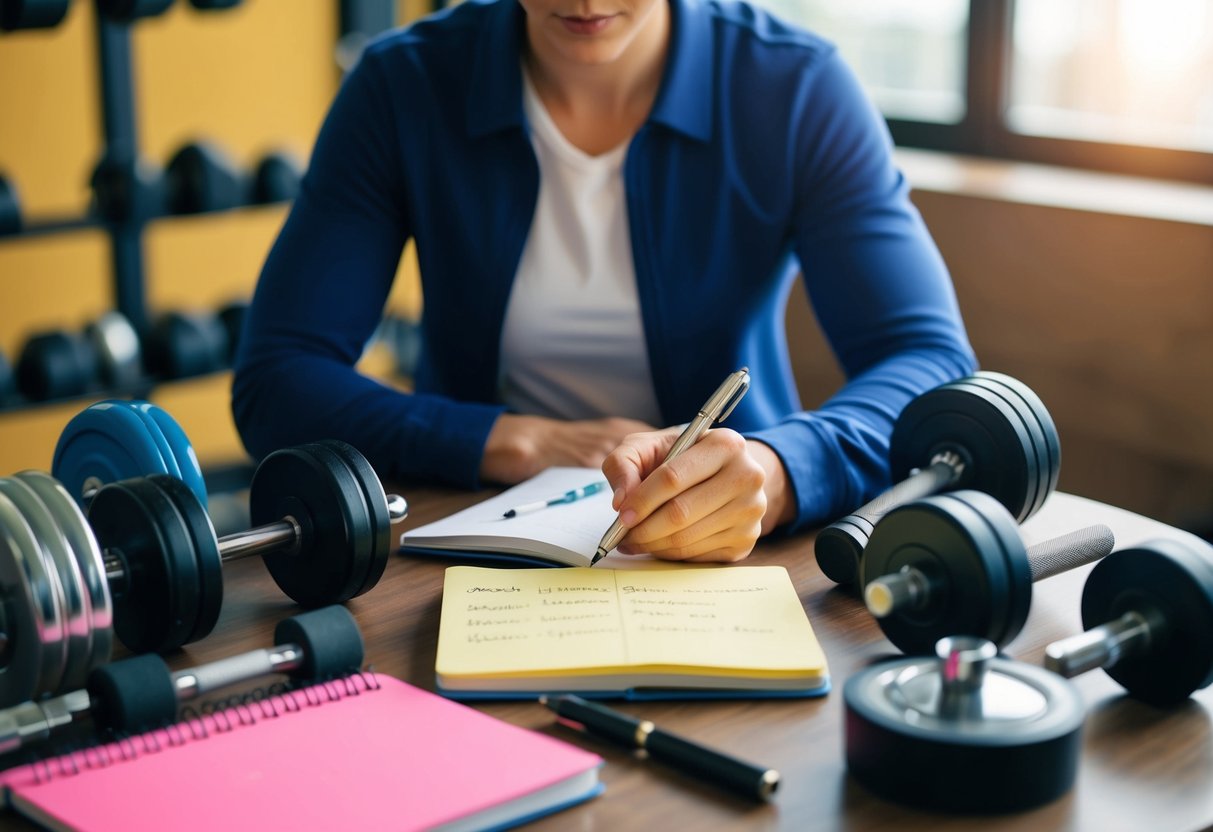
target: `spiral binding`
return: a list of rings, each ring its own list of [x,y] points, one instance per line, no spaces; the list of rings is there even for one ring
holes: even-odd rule
[[[54,756],[38,758],[25,765],[35,784],[45,783],[56,778],[76,776],[85,771],[103,768],[205,739],[212,735],[226,733],[270,719],[381,689],[374,667],[369,667],[348,675],[304,683],[278,683],[181,709],[178,719],[141,733],[114,735],[91,742],[60,747]]]

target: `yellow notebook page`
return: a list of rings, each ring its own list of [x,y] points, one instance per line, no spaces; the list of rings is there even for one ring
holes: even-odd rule
[[[639,570],[584,568],[499,569],[459,566],[446,570],[436,669],[441,676],[508,677],[599,674],[636,672],[697,673],[751,678],[822,677],[826,661],[786,570],[776,566]]]

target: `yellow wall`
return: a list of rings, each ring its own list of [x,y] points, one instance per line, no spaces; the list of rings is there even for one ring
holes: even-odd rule
[[[285,149],[304,161],[341,78],[333,56],[338,32],[338,0],[250,1],[230,11],[203,13],[181,0],[163,15],[134,25],[132,43],[140,149],[147,158],[162,166],[182,144],[202,136],[216,141],[246,170],[269,149]],[[0,34],[0,170],[16,185],[26,222],[82,216],[90,201],[89,176],[102,150],[94,4],[74,1],[65,22],[52,30]],[[216,308],[229,300],[250,296],[261,264],[285,216],[284,206],[155,221],[145,235],[146,288],[150,313],[175,308]],[[50,328],[79,328],[112,305],[109,237],[99,230],[0,239],[0,348],[15,365],[21,345],[32,332]],[[225,375],[164,385],[152,396],[184,425],[205,466],[244,458],[228,410],[229,377]],[[0,476],[25,467],[46,468],[61,426],[88,402],[80,401],[0,413]],[[414,312],[419,302],[413,267],[404,268],[391,302],[394,308]],[[399,0],[399,20],[411,20],[430,6],[426,0]]]

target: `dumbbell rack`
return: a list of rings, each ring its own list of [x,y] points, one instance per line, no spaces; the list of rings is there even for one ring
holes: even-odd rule
[[[23,221],[17,207],[15,223],[0,229],[0,239],[72,232],[89,228],[101,228],[109,235],[113,308],[125,318],[143,342],[151,331],[146,298],[144,235],[146,226],[162,214],[163,196],[152,193],[158,186],[148,180],[140,155],[131,32],[138,19],[114,20],[102,13],[98,1],[96,13],[97,54],[103,142],[101,156],[91,182],[95,199],[83,216],[28,222]],[[338,0],[342,42],[360,43],[370,36],[395,24],[396,0]],[[28,11],[35,6],[26,0],[0,0],[0,18],[9,15],[30,17],[30,28],[56,25],[63,15],[52,11],[60,2],[48,0],[41,7],[47,11]],[[116,392],[141,397],[147,397],[156,380],[147,376],[136,386]],[[195,7],[222,10],[237,6],[242,0],[200,0]],[[107,198],[102,206],[98,181],[103,179]],[[13,409],[22,405],[0,401],[0,409]],[[173,0],[166,0],[156,8],[155,13],[163,11]],[[433,0],[432,8],[442,8],[446,0]]]

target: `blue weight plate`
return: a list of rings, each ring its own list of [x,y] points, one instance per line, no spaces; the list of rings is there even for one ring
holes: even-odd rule
[[[171,456],[181,471],[179,476],[190,488],[198,498],[203,508],[207,508],[208,504],[206,487],[197,455],[184,430],[176,420],[166,411],[155,404],[143,403],[145,415],[149,416],[160,428],[168,444]]]
[[[145,420],[123,401],[104,401],[89,406],[70,421],[61,434],[53,456],[52,476],[60,482],[83,508],[87,503],[84,497],[87,485],[90,490],[104,484],[155,473],[170,473],[154,437],[150,435]]]
[[[151,415],[147,410],[153,406],[148,402],[139,400],[122,402],[136,413],[143,421],[149,435],[155,443],[162,457],[167,473],[172,476],[180,478],[180,468],[176,460],[175,454],[158,422]],[[147,472],[151,474],[160,472]]]

